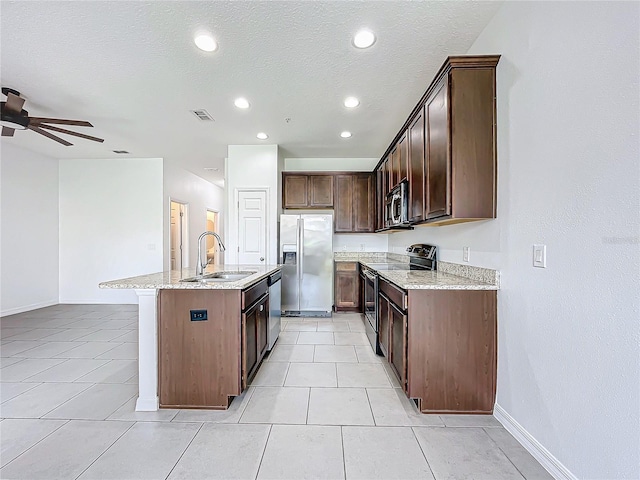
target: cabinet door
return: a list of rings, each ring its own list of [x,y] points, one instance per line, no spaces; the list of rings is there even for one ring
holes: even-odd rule
[[[391,166],[390,175],[390,190],[394,188],[398,184],[400,180],[400,152],[397,143],[390,155]]]
[[[375,230],[384,228],[384,201],[385,195],[383,194],[384,190],[384,186],[383,177],[384,179],[383,167],[381,166],[376,172],[376,196],[375,200],[376,206],[376,221]]]
[[[283,208],[306,208],[309,206],[308,183],[308,175],[284,175],[283,190]]]
[[[407,389],[406,379],[407,337],[406,333],[407,323],[407,317],[393,303],[389,303],[390,336],[389,345],[391,351],[389,357],[390,363],[397,376],[405,393]]]
[[[344,232],[353,232],[353,175],[336,175],[336,186],[334,211],[335,219],[335,227],[334,231],[337,233]]]
[[[427,199],[425,213],[427,218],[434,218],[451,214],[451,174],[449,124],[449,97],[448,78],[447,76],[427,101],[426,108],[427,121],[426,128],[427,185],[426,189]]]
[[[353,228],[353,232],[374,232],[374,218],[375,209],[374,202],[375,194],[374,196],[373,176],[370,174],[353,175],[353,183],[354,187],[353,194],[353,215],[354,213]]]
[[[422,109],[414,119],[409,128],[409,170],[408,174],[409,188],[409,220],[412,222],[418,222],[424,219],[424,196],[425,174],[425,154],[424,131],[424,112]]]
[[[397,183],[408,179],[408,145],[407,134],[405,133],[398,142],[396,152],[397,150],[398,166],[398,172]]]
[[[265,353],[268,345],[268,326],[269,304],[269,298],[267,297],[257,308],[257,361],[261,360]]]
[[[379,294],[378,299],[379,332],[379,342],[383,354],[389,359],[390,346],[389,345],[389,336],[390,332],[389,329],[390,325],[389,316],[389,300],[383,295]]]
[[[326,207],[330,208],[333,207],[333,175],[309,175],[310,200],[309,207]]]
[[[251,377],[257,366],[258,360],[257,348],[258,342],[257,334],[258,320],[258,305],[256,305],[242,315],[243,337],[243,373],[242,378],[243,390],[247,385],[250,377]]]
[[[359,308],[359,297],[360,293],[359,284],[359,276],[357,269],[353,271],[343,271],[337,270],[335,278],[335,303],[336,309],[344,308],[351,309]]]

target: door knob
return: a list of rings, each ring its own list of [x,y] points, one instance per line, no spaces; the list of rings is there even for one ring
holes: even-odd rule
[[[264,261],[264,257],[260,257],[260,261]]]

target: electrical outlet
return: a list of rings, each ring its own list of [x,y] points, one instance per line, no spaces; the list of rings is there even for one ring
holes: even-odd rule
[[[540,268],[546,268],[546,245],[542,244],[533,244],[533,266]]]
[[[463,248],[463,261],[465,262],[469,262],[470,258],[470,247],[466,246],[464,247]]]
[[[347,251],[347,246],[345,245],[343,245],[342,248],[343,251]]]
[[[361,252],[365,251],[366,244],[362,243],[361,245],[360,243],[360,251],[363,251]]]

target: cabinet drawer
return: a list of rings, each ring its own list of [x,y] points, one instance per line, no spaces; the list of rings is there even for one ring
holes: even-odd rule
[[[403,311],[407,309],[407,296],[405,291],[380,278],[379,283],[379,290],[387,296],[399,309]]]
[[[249,307],[257,300],[268,292],[268,279],[266,278],[249,288],[243,291],[241,297],[241,307],[243,311],[248,307]]]
[[[358,266],[357,262],[336,262],[336,271],[348,271],[355,272],[358,270]]]

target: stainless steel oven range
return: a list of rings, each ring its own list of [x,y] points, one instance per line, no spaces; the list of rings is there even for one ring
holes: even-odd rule
[[[379,318],[378,311],[379,307],[378,294],[378,284],[379,278],[378,271],[401,270],[436,270],[437,264],[437,255],[435,246],[423,244],[415,244],[405,249],[410,258],[409,263],[394,262],[361,264],[360,272],[363,295],[366,334],[372,347],[376,354],[382,355],[379,342]]]

